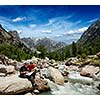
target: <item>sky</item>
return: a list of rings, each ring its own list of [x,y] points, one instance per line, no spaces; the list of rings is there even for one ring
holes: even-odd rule
[[[93,6],[87,5],[81,6],[83,5],[43,5],[8,5],[10,6],[4,5],[0,5],[0,23],[3,27],[9,31],[17,30],[21,38],[25,37],[42,38],[46,37],[57,41],[61,41],[67,43],[65,44],[69,44],[73,42],[73,41],[77,41],[85,30],[87,30],[88,27],[98,19],[100,18],[100,6],[95,5]]]

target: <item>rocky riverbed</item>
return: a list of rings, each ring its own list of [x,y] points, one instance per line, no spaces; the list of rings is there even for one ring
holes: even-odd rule
[[[50,94],[55,95],[61,94],[64,95],[71,95],[69,94],[76,95],[82,95],[82,94],[86,95],[91,94],[91,95],[100,94],[99,90],[100,88],[100,67],[94,64],[91,64],[92,58],[93,60],[95,56],[89,57],[85,60],[75,57],[67,59],[66,61],[62,62],[61,61],[49,60],[49,58],[42,59],[34,57],[31,58],[33,59],[29,59],[25,61],[23,60],[22,62],[18,62],[15,60],[9,59],[8,57],[4,56],[0,56],[0,94],[3,95],[25,95],[33,95],[37,94],[46,95]],[[29,62],[31,61],[37,64],[37,68],[41,71],[36,73],[35,82],[36,86],[32,87],[32,85],[30,81],[28,79],[22,78],[19,77],[19,71],[20,67],[25,63],[23,62]]]

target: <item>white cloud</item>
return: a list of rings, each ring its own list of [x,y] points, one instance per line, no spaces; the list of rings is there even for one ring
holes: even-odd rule
[[[34,24],[30,24],[29,26],[30,28],[34,28],[38,25]]]
[[[63,35],[55,35],[55,37],[61,37]]]
[[[82,33],[88,29],[88,27],[82,27],[84,28],[80,28],[77,30],[71,30],[63,34],[65,35],[69,34]]]
[[[18,17],[12,20],[14,22],[18,22],[22,21],[26,19],[26,17]]]
[[[91,23],[94,22],[99,18],[97,18],[87,21],[87,23]]]
[[[41,33],[47,34],[51,34],[53,32],[50,30],[44,30],[40,32],[43,32]]]

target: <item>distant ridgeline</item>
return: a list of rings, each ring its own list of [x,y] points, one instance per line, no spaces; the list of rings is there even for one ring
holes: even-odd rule
[[[19,61],[21,61],[21,59],[27,59],[31,57],[32,53],[28,46],[23,43],[20,38],[17,32],[18,31],[11,31],[7,32],[0,24],[0,54],[2,54],[8,56],[10,58],[15,59]]]

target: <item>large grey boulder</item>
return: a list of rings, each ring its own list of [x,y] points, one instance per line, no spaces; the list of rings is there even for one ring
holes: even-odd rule
[[[64,83],[64,78],[60,71],[59,70],[52,67],[49,67],[48,69],[48,73],[51,80],[53,80],[56,84],[63,85]]]
[[[10,94],[11,95],[20,94],[24,92],[28,93],[29,92],[33,89],[31,82],[27,79],[19,78],[17,74],[16,75],[12,75],[8,77],[3,78],[5,77],[0,77],[0,94],[5,94],[6,95]]]
[[[93,77],[93,75],[94,75],[100,71],[99,67],[96,67],[91,65],[87,65],[84,67],[83,68],[80,73],[81,76]]]

